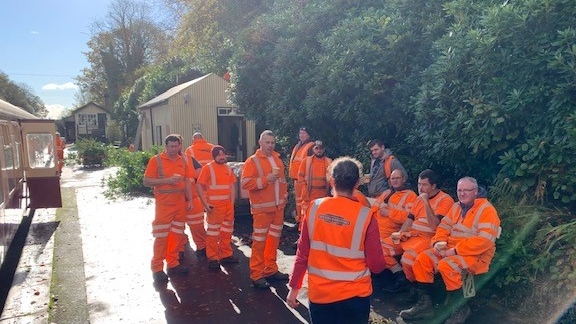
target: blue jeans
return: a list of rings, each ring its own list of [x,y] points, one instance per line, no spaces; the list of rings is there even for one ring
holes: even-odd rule
[[[370,296],[367,297],[355,297],[333,303],[325,304],[319,304],[311,302],[310,301],[309,308],[312,324],[334,324],[338,323],[347,324],[365,324],[369,322],[370,304]]]

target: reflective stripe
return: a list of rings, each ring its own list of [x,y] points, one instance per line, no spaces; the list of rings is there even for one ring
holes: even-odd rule
[[[159,233],[153,233],[153,237],[167,237],[169,233],[167,232],[163,232]]]
[[[255,233],[261,234],[260,233],[264,234],[268,232],[268,228],[254,228],[253,231]]]
[[[424,253],[429,257],[430,257],[433,262],[434,272],[437,272],[437,268],[439,261],[440,261],[438,257],[433,251],[435,251],[432,249],[428,249],[430,250],[426,250],[422,253]]]
[[[331,255],[336,257],[351,258],[361,258],[365,255],[363,251],[357,251],[350,249],[327,244],[324,242],[316,241],[310,242],[310,248],[312,249],[326,251]]]
[[[252,207],[255,208],[276,207],[276,203],[274,202],[266,202],[264,203],[256,204],[252,204]],[[282,199],[278,201],[280,204],[284,203],[284,200]]]
[[[332,280],[345,281],[354,281],[365,277],[370,276],[370,272],[367,268],[361,271],[348,272],[328,270],[318,268],[310,266],[308,266],[308,273],[313,274]]]
[[[478,235],[478,236],[483,237],[489,240],[494,243],[496,241],[497,237],[490,234],[486,232],[480,232]]]
[[[215,196],[210,195],[209,194],[208,199],[213,201],[226,200],[230,200],[231,195],[213,195]]]
[[[462,272],[463,268],[456,263],[452,258],[445,258],[446,263],[452,268],[455,272],[460,273]],[[466,263],[465,263],[463,258],[459,256],[453,256],[457,259],[459,259],[461,265],[462,264],[464,267],[465,270],[467,267]]]
[[[311,238],[314,230],[313,228],[309,231],[310,239],[310,249],[325,251],[329,254],[336,257],[355,258],[353,259],[364,258],[365,254],[363,250],[360,249],[363,243],[362,240],[364,232],[364,226],[368,219],[369,213],[371,209],[366,207],[361,207],[353,230],[350,248],[340,247],[334,246],[325,242],[314,240]],[[314,205],[310,212],[309,217],[311,222],[314,222],[318,208],[318,204],[319,206],[324,199],[316,199]]]
[[[267,239],[264,237],[263,237],[253,235],[252,240],[254,241],[263,242]]]
[[[395,256],[396,254],[394,246],[391,245],[386,243],[382,240],[381,241],[382,249],[385,257],[386,256]]]
[[[435,231],[428,226],[420,225],[422,224],[413,223],[412,226],[412,230],[415,230],[427,233],[435,233]]]
[[[164,229],[168,229],[173,225],[169,224],[161,224],[157,225],[153,225],[153,231],[155,231]]]

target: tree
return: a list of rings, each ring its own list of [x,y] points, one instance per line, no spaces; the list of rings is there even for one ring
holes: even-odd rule
[[[154,62],[166,53],[167,38],[163,31],[155,24],[147,4],[130,0],[116,0],[111,3],[106,19],[93,23],[93,35],[88,44],[90,50],[86,54],[90,67],[83,69],[82,74],[77,79],[81,91],[90,94],[85,97],[91,101],[102,103],[110,109],[126,87],[130,87],[141,74],[140,69]],[[125,116],[115,116],[121,120]]]
[[[575,119],[576,103],[575,78],[576,49],[574,45],[576,34],[573,24],[576,11],[569,0],[555,0],[544,3],[533,1],[514,4],[483,6],[479,18],[466,1],[454,1],[448,8],[449,13],[458,18],[445,37],[438,41],[436,60],[426,72],[414,110],[418,129],[411,135],[411,144],[421,149],[421,159],[435,159],[456,167],[460,174],[470,173],[478,174],[490,184],[498,175],[511,181],[514,191],[533,201],[545,199],[575,205],[576,171]],[[433,147],[426,143],[436,143]]]
[[[40,117],[45,117],[48,113],[42,100],[38,96],[34,95],[33,91],[27,84],[17,84],[10,80],[7,74],[0,71],[0,99],[8,102],[25,110],[30,113]]]

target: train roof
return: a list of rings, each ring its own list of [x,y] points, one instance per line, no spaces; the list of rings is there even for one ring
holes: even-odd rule
[[[5,101],[0,99],[0,119],[7,119],[11,120],[22,119],[38,119],[40,118],[28,112],[21,108],[11,104]]]

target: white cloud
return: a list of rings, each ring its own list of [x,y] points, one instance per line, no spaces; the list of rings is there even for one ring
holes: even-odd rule
[[[31,34],[35,35],[39,35],[41,33],[37,31],[30,31]]]
[[[60,84],[50,83],[42,86],[42,90],[68,90],[72,89],[73,90],[77,90],[78,88],[79,87],[75,84],[71,82],[66,82],[68,83]]]
[[[51,104],[45,106],[48,111],[46,118],[51,119],[60,119],[63,115],[63,114],[66,110],[66,109],[63,105],[55,104]]]

